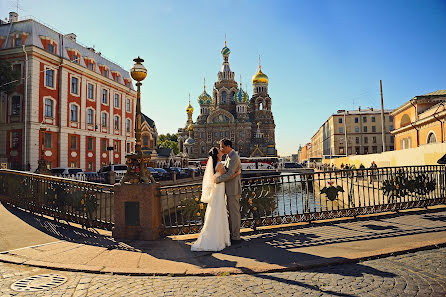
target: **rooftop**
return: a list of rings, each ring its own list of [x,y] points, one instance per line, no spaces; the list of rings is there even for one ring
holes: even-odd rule
[[[58,46],[56,55],[65,59],[70,60],[67,49],[74,49],[78,51],[83,59],[87,57],[94,59],[98,65],[104,65],[108,67],[110,71],[110,74],[115,71],[120,73],[122,78],[119,83],[124,84],[123,79],[130,79],[130,75],[128,71],[116,63],[105,57],[100,52],[96,52],[91,46],[90,48],[76,41],[76,35],[72,33],[68,34],[64,34],[59,32],[42,22],[37,20],[33,17],[26,16],[23,20],[12,21],[7,23],[4,22],[0,23],[0,37],[3,37],[7,39],[14,33],[19,33],[24,32],[29,34],[24,43],[24,45],[31,45],[45,50],[41,37],[49,38],[55,41]],[[10,48],[8,42],[4,42],[0,49],[3,50]],[[87,67],[84,60],[80,58],[79,65]],[[99,73],[99,67],[96,67],[96,73]],[[132,85],[130,82],[130,89],[134,90]],[[114,80],[109,75],[109,79]]]

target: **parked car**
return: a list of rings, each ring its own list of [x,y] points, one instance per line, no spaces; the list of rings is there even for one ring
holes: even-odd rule
[[[192,177],[192,172],[193,174],[193,171],[195,176],[199,176],[199,170],[196,168],[184,168],[185,173],[186,171],[187,177]]]
[[[160,180],[160,176],[158,172],[158,171],[155,170],[155,169],[151,167],[147,167],[149,171],[155,180],[158,180],[156,181]]]
[[[115,175],[115,182],[119,182],[124,175],[126,174],[127,170],[127,165],[123,164],[113,164],[102,167],[98,172],[99,176],[105,179],[110,171],[114,171]]]
[[[167,169],[165,169],[169,172],[170,172],[172,178],[173,178],[173,174],[175,171],[177,179],[178,178],[183,178],[187,177],[187,174],[182,168],[178,167],[171,167]]]
[[[170,173],[165,170],[166,169],[160,168],[154,168],[158,173],[159,176],[161,180],[168,180],[170,177]]]
[[[79,168],[78,168],[58,167],[57,168],[53,168],[50,170],[52,174],[52,175],[60,177],[68,178],[85,181],[86,179],[85,172],[84,174],[83,169]]]
[[[287,162],[285,163],[284,164],[284,168],[302,168],[303,166],[301,164],[292,162]]]

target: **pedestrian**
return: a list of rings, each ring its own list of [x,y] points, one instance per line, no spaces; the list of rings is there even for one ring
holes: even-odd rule
[[[372,183],[377,179],[378,175],[377,165],[376,165],[375,161],[372,161],[371,165],[370,166],[371,171],[370,182]]]

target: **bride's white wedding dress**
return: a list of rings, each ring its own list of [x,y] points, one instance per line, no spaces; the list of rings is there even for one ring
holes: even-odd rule
[[[225,191],[225,183],[220,183],[218,184],[213,184],[213,191],[209,194],[210,198],[210,201],[207,207],[204,220],[204,224],[198,238],[194,243],[191,248],[192,251],[219,251],[230,245],[230,235],[227,210]],[[220,176],[220,172],[218,172],[212,176],[215,177]]]

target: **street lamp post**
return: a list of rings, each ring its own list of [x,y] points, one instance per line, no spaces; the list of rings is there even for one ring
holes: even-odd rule
[[[145,79],[147,75],[147,69],[143,65],[144,60],[139,57],[133,60],[135,63],[130,70],[130,73],[133,79],[137,81],[136,85],[137,87],[137,96],[135,120],[135,141],[136,139],[135,153],[126,155],[127,160],[126,163],[128,168],[125,176],[121,179],[121,183],[128,183],[132,184],[137,183],[150,183],[155,182],[153,177],[151,175],[146,166],[150,159],[150,155],[143,154],[141,147],[141,115],[140,92],[141,81]]]
[[[40,158],[38,161],[38,166],[35,172],[35,173],[46,174],[51,174],[47,166],[46,160],[44,158],[44,151],[45,133],[47,129],[46,128],[44,124],[42,123],[40,126],[40,130],[42,134],[42,142],[40,150]]]

